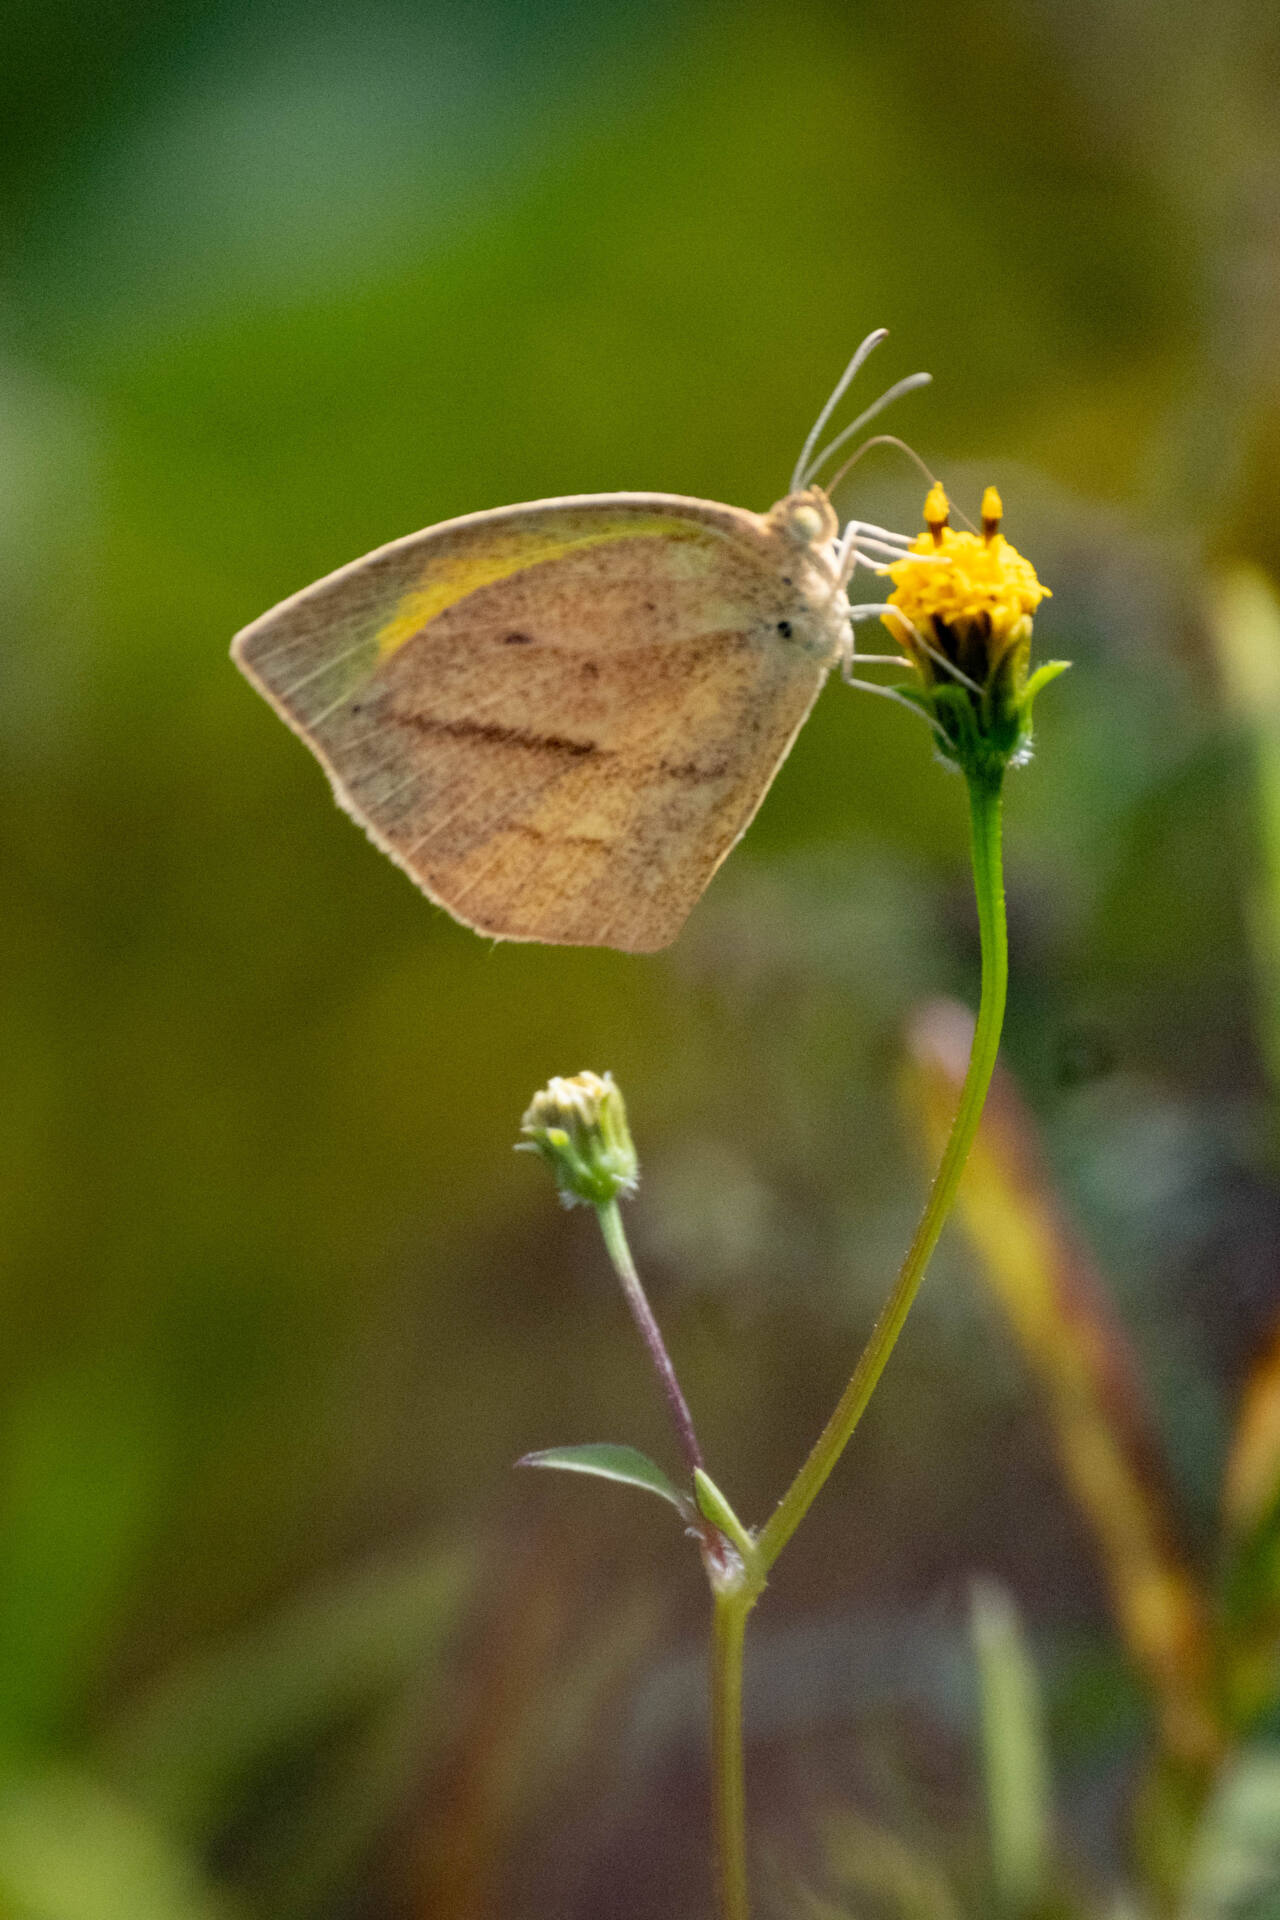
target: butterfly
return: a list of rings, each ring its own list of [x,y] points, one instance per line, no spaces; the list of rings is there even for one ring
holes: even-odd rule
[[[555,498],[466,515],[391,542],[290,597],[237,634],[231,651],[236,664],[323,764],[339,803],[432,900],[478,932],[495,938],[649,951],[670,944],[725,856],[746,830],[833,665],[850,658],[851,610],[845,589],[855,564],[900,557],[904,537],[855,521],[842,531],[827,492],[813,481],[825,460],[882,407],[929,377],[915,374],[893,386],[813,459],[819,434],[883,330],[863,341],[808,436],[787,495],[766,513],[665,493],[615,493]]]

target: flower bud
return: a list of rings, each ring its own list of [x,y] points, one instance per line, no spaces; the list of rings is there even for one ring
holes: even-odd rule
[[[522,1121],[523,1139],[517,1148],[536,1152],[551,1166],[564,1205],[586,1203],[599,1206],[634,1192],[638,1182],[638,1161],[629,1131],[623,1098],[610,1073],[599,1076],[587,1070],[571,1078],[555,1077],[535,1095]]]

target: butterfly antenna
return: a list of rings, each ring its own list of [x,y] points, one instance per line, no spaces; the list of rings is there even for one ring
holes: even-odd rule
[[[937,477],[913,447],[896,435],[879,434],[864,441],[843,464],[824,489],[830,495],[865,454],[877,446],[886,445],[895,447],[911,460],[931,487],[940,483]],[[971,518],[947,496],[951,512],[976,533],[977,529]]]
[[[908,393],[930,383],[933,376],[926,372],[918,372],[895,383],[839,433],[817,456],[810,460],[801,481],[802,486],[810,484],[816,477],[824,464],[883,410]]]
[[[883,445],[896,447],[912,461],[930,486],[938,484],[937,478],[915,449],[898,436],[886,433],[871,436],[858,447],[841,466],[826,486],[825,491],[832,495],[841,482],[859,461],[875,447]]]
[[[794,493],[802,489],[813,449],[837,405],[871,353],[887,337],[888,329],[881,328],[873,331],[860,344],[818,416],[804,444],[792,476],[790,492]]]

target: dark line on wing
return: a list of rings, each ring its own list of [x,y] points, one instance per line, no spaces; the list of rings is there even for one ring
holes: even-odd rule
[[[526,822],[513,821],[504,830],[518,834],[540,844],[551,840],[554,844],[594,850],[607,850],[612,843],[601,836],[572,833],[556,833],[549,835],[542,830]]]
[[[693,761],[681,763],[663,759],[658,762],[658,770],[667,777],[692,784],[698,784],[723,778],[730,771],[730,763],[726,758],[705,767]]]
[[[541,734],[492,722],[482,722],[464,718],[446,721],[418,713],[395,713],[396,722],[426,735],[441,736],[462,740],[473,739],[511,746],[542,753],[554,753],[574,758],[608,754],[596,741],[584,741],[551,734]]]

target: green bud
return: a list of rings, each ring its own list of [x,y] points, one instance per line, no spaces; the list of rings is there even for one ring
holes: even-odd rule
[[[609,1072],[601,1076],[585,1071],[571,1078],[555,1077],[535,1095],[522,1121],[523,1138],[517,1149],[537,1152],[551,1167],[564,1205],[583,1203],[601,1206],[619,1197],[630,1197],[638,1183],[638,1161],[629,1131],[623,1097]]]

